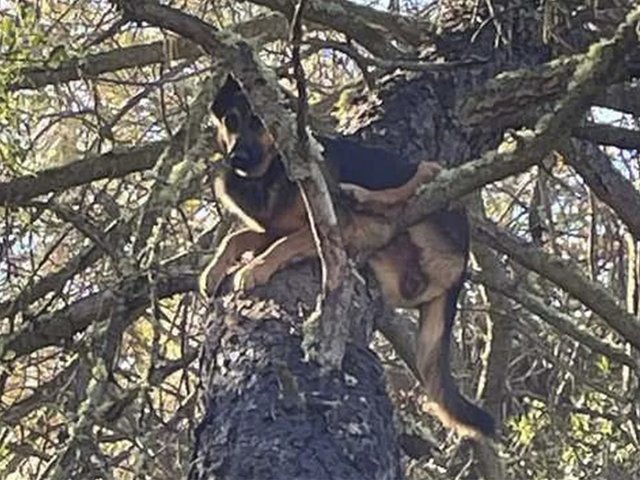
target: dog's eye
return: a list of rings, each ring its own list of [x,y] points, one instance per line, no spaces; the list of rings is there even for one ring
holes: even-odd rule
[[[225,126],[230,132],[235,132],[239,129],[240,125],[240,118],[237,112],[233,111],[224,117],[224,122]]]

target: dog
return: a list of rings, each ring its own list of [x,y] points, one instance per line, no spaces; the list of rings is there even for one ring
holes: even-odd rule
[[[432,403],[432,411],[448,426],[467,436],[494,436],[494,420],[489,414],[466,399],[459,391],[450,372],[449,361],[450,337],[456,313],[456,302],[464,281],[469,249],[469,225],[464,211],[452,209],[434,213],[421,222],[393,237],[388,215],[396,215],[421,184],[430,181],[442,169],[434,162],[425,162],[415,165],[390,151],[345,138],[315,136],[323,146],[327,173],[339,188],[338,216],[345,246],[350,254],[373,249],[369,239],[383,235],[389,243],[371,253],[368,263],[376,277],[386,301],[393,307],[418,308],[420,325],[416,343],[416,368]],[[230,75],[213,101],[212,108],[219,144],[224,153],[225,166],[213,181],[215,194],[222,206],[236,217],[242,227],[229,235],[221,242],[213,259],[201,275],[201,290],[206,297],[215,295],[222,280],[232,272],[234,289],[247,290],[266,283],[275,272],[298,260],[317,255],[302,196],[297,185],[288,179],[273,138],[260,119],[252,110],[247,96],[237,81]],[[255,257],[244,265],[238,266],[243,253],[255,251]]]

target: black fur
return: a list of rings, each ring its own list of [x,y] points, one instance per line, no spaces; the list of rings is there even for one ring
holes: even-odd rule
[[[316,139],[322,144],[325,150],[324,155],[326,160],[337,174],[339,183],[349,183],[357,185],[373,190],[379,190],[401,186],[415,175],[418,166],[411,163],[408,159],[388,150],[378,147],[369,146],[359,141],[344,137],[332,137],[316,135]]]
[[[224,172],[224,193],[245,211],[247,215],[255,220],[263,227],[267,227],[266,223],[279,212],[285,210],[294,200],[299,193],[297,187],[286,176],[283,163],[276,159],[271,163],[264,176],[258,178],[240,177],[231,169]]]
[[[492,438],[495,434],[495,420],[491,415],[481,408],[472,403],[460,393],[451,374],[450,367],[450,348],[452,331],[455,321],[457,310],[457,300],[464,283],[462,279],[455,287],[448,291],[447,296],[447,302],[445,316],[445,328],[443,336],[440,364],[441,362],[441,373],[443,377],[444,399],[444,405],[446,410],[460,423],[466,425],[471,425],[487,437]]]

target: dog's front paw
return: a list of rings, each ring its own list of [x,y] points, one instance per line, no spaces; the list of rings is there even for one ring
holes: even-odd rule
[[[213,297],[216,293],[221,282],[224,277],[224,272],[220,265],[215,262],[211,262],[199,276],[199,291],[203,298],[207,299]]]
[[[430,181],[435,177],[443,170],[442,166],[435,162],[429,161],[424,161],[418,164],[417,176],[421,182],[419,183],[424,183]]]
[[[271,276],[272,272],[267,263],[260,258],[256,258],[241,268],[237,270],[233,276],[233,282],[234,290],[239,291],[249,291],[259,286],[266,284]]]

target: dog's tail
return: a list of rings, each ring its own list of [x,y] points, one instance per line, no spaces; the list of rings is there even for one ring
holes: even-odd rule
[[[420,306],[420,328],[417,341],[416,356],[416,365],[431,401],[432,412],[448,427],[456,429],[460,434],[477,438],[480,434],[487,437],[493,437],[495,428],[494,421],[491,415],[468,400],[461,394],[455,383],[450,371],[449,356],[451,333],[456,313],[456,301],[462,285],[460,281],[456,286],[452,287],[446,294]]]

